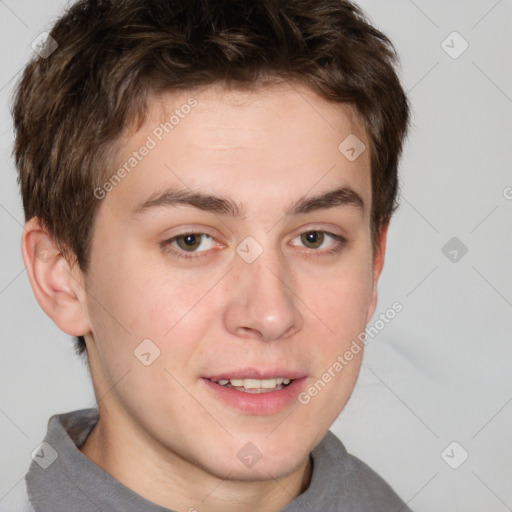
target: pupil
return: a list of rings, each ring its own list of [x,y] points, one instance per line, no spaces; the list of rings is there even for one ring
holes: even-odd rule
[[[196,248],[200,243],[200,237],[198,237],[194,234],[185,234],[187,235],[183,235],[177,239],[178,244],[181,248],[186,250],[192,248]]]
[[[315,245],[321,245],[321,244],[323,240],[323,234],[317,231],[312,231],[305,234],[305,242]]]

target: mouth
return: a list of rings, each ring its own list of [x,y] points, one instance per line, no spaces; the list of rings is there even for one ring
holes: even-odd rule
[[[220,379],[216,380],[212,379],[207,379],[214,383],[224,387],[233,389],[245,393],[255,394],[268,393],[282,390],[291,384],[294,380],[287,377],[277,377],[273,378],[260,379],[248,378],[242,378]]]
[[[206,384],[206,388],[213,398],[231,409],[235,409],[249,415],[265,416],[279,413],[291,407],[297,403],[297,396],[303,391],[306,381],[306,375],[302,372],[276,367],[264,370],[248,367],[202,377],[202,381]]]

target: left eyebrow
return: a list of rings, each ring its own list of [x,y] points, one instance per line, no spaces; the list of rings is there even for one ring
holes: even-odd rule
[[[364,210],[364,202],[361,196],[355,191],[352,188],[344,186],[309,198],[305,197],[298,200],[292,208],[286,211],[285,215],[288,216],[307,213],[318,210],[328,209],[341,206],[354,206],[359,209]]]
[[[133,214],[139,215],[151,209],[159,207],[171,207],[181,205],[187,205],[201,210],[243,219],[247,213],[243,204],[236,202],[230,198],[177,188],[171,188],[150,196],[147,200],[135,207]],[[323,210],[343,206],[351,206],[364,210],[364,202],[361,196],[350,187],[344,186],[310,197],[303,196],[290,208],[285,212],[285,216],[290,216],[304,214],[319,210]]]

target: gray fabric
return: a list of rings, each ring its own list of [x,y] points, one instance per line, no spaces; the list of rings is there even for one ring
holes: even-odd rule
[[[43,445],[40,459],[43,466],[52,461],[45,469],[33,460],[26,477],[28,497],[36,512],[153,512],[169,512],[169,510],[154,504],[130,490],[106,473],[81,453],[77,447],[81,446],[98,421],[97,409],[85,409],[55,416],[49,419],[48,431],[44,441],[51,446]],[[313,464],[312,479],[308,489],[281,511],[285,512],[411,512],[387,483],[365,464],[348,453],[339,439],[329,431],[311,455]]]

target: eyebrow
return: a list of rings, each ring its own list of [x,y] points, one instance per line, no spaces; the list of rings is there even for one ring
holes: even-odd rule
[[[205,211],[237,218],[245,218],[247,213],[243,204],[235,202],[232,198],[213,195],[206,193],[174,188],[170,188],[152,195],[142,203],[136,206],[133,211],[133,215],[140,215],[152,209],[162,207],[175,207],[181,205],[190,206]],[[285,216],[297,215],[343,206],[352,206],[364,211],[364,202],[361,196],[350,187],[344,186],[310,197],[303,196],[290,208],[285,212]]]

